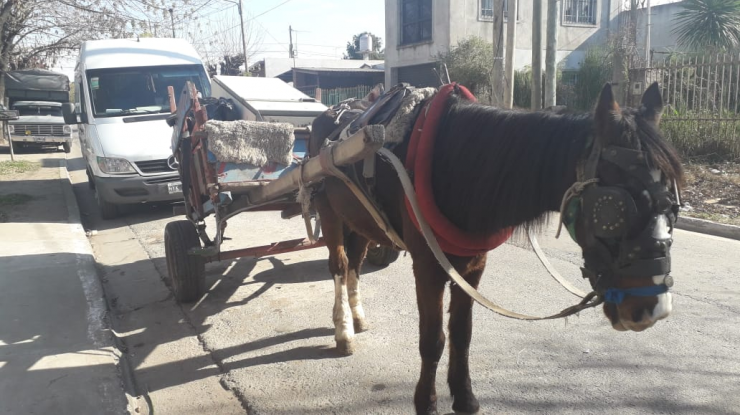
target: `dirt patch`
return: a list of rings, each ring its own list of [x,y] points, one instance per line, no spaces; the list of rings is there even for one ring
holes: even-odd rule
[[[684,205],[682,212],[687,216],[715,221],[721,223],[735,225],[740,225],[740,164],[736,163],[725,162],[712,164],[704,163],[690,163],[685,165],[687,181],[687,186],[682,193]]]

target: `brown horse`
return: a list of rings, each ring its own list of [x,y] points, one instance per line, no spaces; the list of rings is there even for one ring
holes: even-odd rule
[[[582,249],[585,262],[584,274],[597,292],[613,299],[602,308],[616,330],[642,331],[671,312],[669,268],[666,264],[676,210],[677,184],[682,182],[683,169],[674,149],[662,138],[658,129],[663,101],[656,83],[645,92],[640,108],[619,108],[608,84],[602,92],[594,113],[581,115],[504,110],[462,101],[456,93],[450,97],[436,134],[431,177],[434,199],[440,211],[462,231],[478,235],[489,235],[508,228],[541,223],[549,212],[558,211],[565,194],[573,186],[594,147],[606,149],[593,170],[600,183],[592,189],[623,196],[633,211],[624,225],[625,216],[614,216],[614,226],[595,227],[609,196],[596,195],[594,213],[577,211],[569,229]],[[314,199],[329,252],[329,267],[335,282],[334,318],[336,347],[341,354],[352,354],[355,347],[354,333],[368,329],[359,291],[360,268],[370,242],[393,245],[340,179],[326,178],[324,191],[317,193]],[[414,398],[416,414],[436,414],[436,369],[446,341],[443,329],[443,293],[449,279],[411,218],[400,181],[389,164],[377,158],[375,197],[412,256],[419,316],[421,371]],[[471,338],[473,301],[455,284],[451,284],[449,331],[450,340],[448,381],[455,411],[474,414],[480,408],[471,388],[468,359]],[[486,254],[467,257],[447,255],[451,263],[469,284],[476,288],[486,265]],[[331,110],[314,120],[310,151],[315,157],[325,139],[337,127]],[[404,161],[409,140],[392,151]],[[636,155],[637,165],[619,161]],[[609,293],[619,292],[622,297],[616,300]],[[582,205],[590,204],[584,191]],[[621,223],[625,233],[614,233]],[[363,169],[361,163],[348,168]]]

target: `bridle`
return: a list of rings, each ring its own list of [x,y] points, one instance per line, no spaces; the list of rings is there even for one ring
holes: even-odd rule
[[[615,146],[602,148],[595,139],[589,157],[578,166],[577,181],[565,195],[561,209],[561,225],[566,227],[573,240],[583,247],[585,264],[582,270],[583,277],[588,279],[595,292],[607,303],[620,304],[629,296],[641,297],[656,296],[667,292],[672,285],[670,250],[674,225],[677,219],[680,200],[676,182],[670,190],[662,181],[661,174],[655,175],[648,165],[647,155],[644,151]],[[605,185],[597,176],[598,165],[604,162],[608,163],[625,173],[643,188],[633,189],[625,186]],[[637,202],[628,189],[639,192],[650,210],[647,226],[635,233],[634,226],[640,215]],[[617,288],[615,284],[622,279],[639,280],[654,279],[648,284],[634,288]],[[584,224],[583,232],[576,233],[576,226],[579,222]],[[667,233],[661,234],[655,231],[662,227],[667,228]],[[660,284],[654,281],[655,276],[662,277]]]

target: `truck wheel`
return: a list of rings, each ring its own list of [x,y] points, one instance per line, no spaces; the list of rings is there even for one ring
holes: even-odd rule
[[[371,264],[380,267],[385,267],[394,262],[399,258],[400,252],[388,247],[379,245],[369,247],[366,257],[367,261]]]
[[[70,142],[66,142],[62,144],[63,149],[65,153],[70,153],[71,151],[71,144]]]
[[[97,190],[95,193],[97,203],[102,219],[109,220],[117,218],[119,215],[118,207],[114,204],[111,203],[104,200],[100,194]]]
[[[200,241],[195,226],[187,220],[179,220],[167,224],[165,228],[165,252],[169,279],[177,303],[190,303],[198,300],[206,292],[205,279],[205,261],[201,256],[187,254],[192,248],[201,248]]]

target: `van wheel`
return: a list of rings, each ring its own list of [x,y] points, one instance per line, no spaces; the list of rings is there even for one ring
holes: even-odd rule
[[[106,201],[103,199],[99,192],[95,191],[96,201],[101,214],[102,219],[109,220],[117,218],[119,215],[118,207],[116,205]]]
[[[63,149],[65,153],[70,153],[71,151],[71,144],[70,142],[66,142],[62,144]]]
[[[86,169],[86,173],[88,182],[88,185],[89,189],[94,190],[95,190],[95,183],[89,170],[90,169]]]

